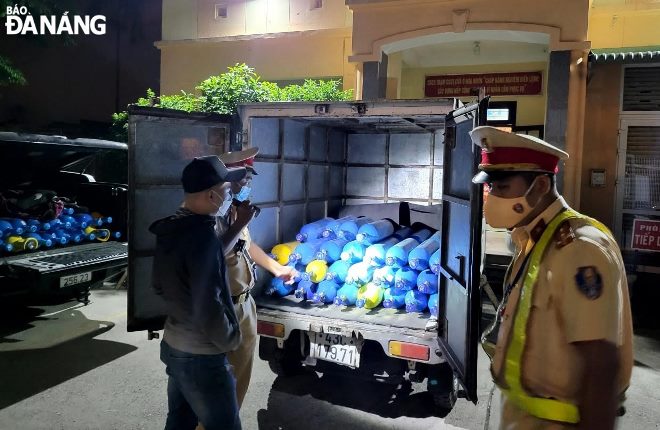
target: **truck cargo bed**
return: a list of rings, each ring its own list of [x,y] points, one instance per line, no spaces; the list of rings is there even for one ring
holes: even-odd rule
[[[267,309],[291,313],[324,318],[331,320],[352,321],[367,324],[414,330],[424,331],[430,315],[429,313],[420,314],[414,313],[407,313],[402,309],[391,309],[380,307],[373,309],[367,309],[354,307],[341,307],[333,305],[317,305],[302,301],[294,296],[288,296],[281,298],[276,298],[264,296],[260,296],[254,299],[260,309]]]

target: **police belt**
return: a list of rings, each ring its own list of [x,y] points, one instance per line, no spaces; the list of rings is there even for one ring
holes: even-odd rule
[[[242,304],[246,302],[249,296],[251,290],[247,290],[236,296],[232,296],[232,302],[234,305],[238,305]]]

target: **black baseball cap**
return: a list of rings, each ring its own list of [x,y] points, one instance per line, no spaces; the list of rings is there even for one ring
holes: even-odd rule
[[[184,169],[182,173],[181,180],[185,193],[194,193],[206,190],[220,183],[227,182],[237,182],[243,179],[247,173],[245,167],[227,168],[223,162],[214,155],[200,157],[194,158]]]

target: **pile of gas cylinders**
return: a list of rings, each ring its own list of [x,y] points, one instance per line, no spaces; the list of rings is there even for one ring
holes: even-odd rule
[[[64,208],[61,214],[55,219],[48,221],[42,221],[35,219],[7,218],[0,218],[0,254],[50,248],[56,246],[66,246],[86,242],[99,241],[104,242],[112,239],[116,240],[121,238],[121,232],[111,230],[112,217],[105,217],[96,213],[76,213],[74,208]]]
[[[287,285],[275,277],[265,293],[277,297],[293,295],[297,298],[320,305],[331,305],[372,309],[380,307],[398,309],[411,313],[426,313],[438,316],[438,272],[440,261],[440,233],[424,228],[414,230],[408,227],[400,227],[388,219],[374,220],[367,217],[347,216],[339,219],[325,218],[303,226],[293,242],[277,244],[269,254],[281,264],[295,267],[300,274],[294,285]]]

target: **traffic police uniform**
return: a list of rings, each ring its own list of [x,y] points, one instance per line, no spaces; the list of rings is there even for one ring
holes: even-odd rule
[[[629,384],[633,365],[632,346],[632,325],[627,282],[621,253],[611,233],[600,223],[570,209],[563,198],[559,198],[527,225],[513,229],[511,237],[517,249],[505,280],[505,295],[498,313],[499,330],[496,346],[489,345],[484,336],[485,348],[492,358],[491,369],[494,380],[503,393],[503,406],[500,429],[555,429],[574,428],[579,419],[578,403],[582,370],[588,363],[582,363],[574,342],[605,340],[617,346],[620,362],[619,375],[614,375],[621,400]],[[473,142],[482,147],[482,172],[473,178],[475,182],[489,182],[488,173],[496,171],[532,171],[556,173],[559,159],[567,158],[567,154],[539,139],[505,132],[491,127],[478,127],[472,133]]]
[[[244,400],[250,382],[253,365],[254,353],[257,342],[257,324],[256,305],[249,291],[254,287],[256,279],[256,265],[250,256],[249,251],[252,240],[247,226],[240,232],[236,246],[225,253],[225,260],[230,285],[230,289],[242,335],[242,341],[238,348],[227,355],[229,362],[233,367],[233,371],[236,378],[236,388],[239,408]],[[251,148],[243,151],[231,152],[220,155],[220,159],[228,166],[237,167],[245,167],[254,174],[253,161],[258,152],[258,148]],[[236,218],[236,210],[234,205],[224,218],[218,218],[218,231],[221,235],[226,231]]]

